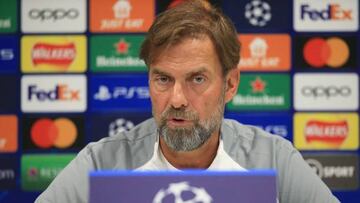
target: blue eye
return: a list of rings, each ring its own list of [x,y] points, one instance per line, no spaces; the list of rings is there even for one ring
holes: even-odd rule
[[[160,84],[167,84],[170,80],[170,78],[166,76],[160,76],[156,78],[156,81]]]
[[[193,82],[197,84],[203,84],[201,83],[205,82],[205,77],[201,76],[196,76],[193,78]]]

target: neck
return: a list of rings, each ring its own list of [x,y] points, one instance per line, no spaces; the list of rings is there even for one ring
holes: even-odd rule
[[[164,156],[169,163],[175,167],[179,169],[193,168],[194,169],[205,169],[209,167],[213,161],[216,155],[219,144],[219,131],[216,131],[216,133],[212,134],[208,140],[199,148],[192,151],[182,152],[174,151],[168,147],[164,140],[160,136],[160,143],[159,141],[160,148]]]

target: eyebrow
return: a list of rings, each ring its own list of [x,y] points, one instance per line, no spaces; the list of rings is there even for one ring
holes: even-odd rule
[[[201,67],[196,70],[192,71],[188,73],[186,73],[186,75],[187,77],[203,73],[208,72],[208,71],[205,67]],[[164,75],[171,75],[171,74],[164,71],[157,69],[159,68],[153,67],[151,71],[150,72],[151,74]]]

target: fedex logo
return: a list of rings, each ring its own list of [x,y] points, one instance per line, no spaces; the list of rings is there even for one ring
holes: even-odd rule
[[[28,100],[31,100],[35,98],[40,101],[44,101],[49,100],[53,101],[58,100],[79,100],[79,90],[72,90],[65,84],[59,84],[61,85],[56,85],[54,89],[49,91],[38,89],[40,88],[36,85],[30,85],[28,88]]]
[[[359,23],[358,22],[359,19],[358,14],[358,0],[323,0],[319,1],[305,0],[294,0],[293,9],[294,18],[293,19],[294,29],[297,31],[318,31],[329,32],[346,31],[353,32],[358,30]]]
[[[87,101],[86,90],[87,84],[85,75],[26,75],[22,77],[21,84],[21,107],[23,112],[82,112],[86,110],[86,105]]]
[[[327,9],[319,10],[310,7],[309,3],[301,6],[301,19],[305,19],[307,17],[312,20],[326,20],[324,21],[333,20],[352,20],[353,18],[353,11],[349,9],[344,9],[338,4],[330,4],[325,8]]]

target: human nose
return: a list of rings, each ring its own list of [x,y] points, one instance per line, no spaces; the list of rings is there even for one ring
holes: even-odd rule
[[[174,86],[173,87],[173,91],[171,99],[171,103],[172,107],[177,109],[178,108],[186,107],[188,105],[188,101],[185,94],[183,86],[180,82],[176,82]]]

